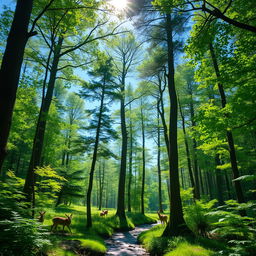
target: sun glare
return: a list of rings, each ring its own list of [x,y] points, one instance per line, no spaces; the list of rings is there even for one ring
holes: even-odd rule
[[[111,0],[110,3],[114,8],[120,11],[125,9],[127,6],[127,0]]]

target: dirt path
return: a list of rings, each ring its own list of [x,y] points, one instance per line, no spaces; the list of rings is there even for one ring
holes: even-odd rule
[[[157,224],[146,224],[136,227],[134,230],[126,232],[120,232],[113,234],[113,235],[110,239],[106,240],[106,244],[108,248],[108,250],[106,254],[106,256],[116,255],[121,256],[133,256],[150,255],[138,244],[137,239],[137,237],[140,233],[149,229],[155,225]]]

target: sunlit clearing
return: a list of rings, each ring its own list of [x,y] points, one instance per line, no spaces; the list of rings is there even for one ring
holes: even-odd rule
[[[127,6],[127,0],[110,0],[110,2],[109,2],[116,10],[120,11],[124,10]]]

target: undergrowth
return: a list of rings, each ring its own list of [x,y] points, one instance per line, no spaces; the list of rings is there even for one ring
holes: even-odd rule
[[[63,217],[67,214],[73,213],[73,217],[71,226],[72,234],[66,231],[62,233],[62,227],[59,227],[58,231],[53,233],[51,237],[53,245],[48,251],[49,255],[63,256],[68,250],[71,254],[74,251],[82,251],[86,250],[86,255],[104,255],[107,249],[104,240],[112,235],[116,230],[122,230],[133,229],[135,226],[147,223],[152,223],[156,221],[156,217],[154,218],[137,213],[127,213],[127,222],[125,226],[120,222],[119,218],[115,216],[116,210],[110,208],[108,215],[104,217],[100,217],[99,212],[96,208],[92,208],[92,218],[93,224],[92,228],[86,228],[86,208],[83,206],[60,206],[53,209],[47,209],[47,211],[44,224],[49,230],[52,224],[52,218],[58,216]]]

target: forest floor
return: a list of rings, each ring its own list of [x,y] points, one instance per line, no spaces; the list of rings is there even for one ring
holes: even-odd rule
[[[130,236],[131,241],[127,243],[127,247],[131,249],[133,246],[137,253],[137,249],[143,250],[143,254],[123,254],[118,253],[108,255],[147,255],[143,249],[137,244],[137,238],[138,234],[152,227],[151,223],[156,223],[157,218],[157,214],[149,214],[143,215],[139,213],[127,213],[127,220],[128,228],[124,230],[119,220],[115,215],[115,209],[109,209],[109,213],[107,217],[100,217],[99,215],[100,211],[94,207],[92,213],[93,223],[93,227],[89,229],[86,226],[86,209],[82,206],[60,206],[56,208],[45,209],[46,211],[44,226],[49,230],[52,224],[52,218],[58,216],[63,217],[67,214],[73,214],[73,217],[71,225],[72,233],[68,232],[67,227],[63,233],[61,226],[58,231],[51,232],[50,238],[52,242],[52,246],[47,251],[47,255],[52,256],[65,256],[86,255],[90,255],[94,256],[99,255],[104,255],[110,248],[112,240],[112,246],[116,240],[119,247],[122,243],[122,236],[126,237]],[[142,226],[144,224],[150,224],[148,225]],[[139,226],[138,229],[134,226]]]
[[[144,224],[146,225],[141,225],[130,231],[114,233],[111,238],[110,238],[105,241],[108,249],[106,255],[107,256],[119,255],[121,256],[150,255],[150,254],[146,252],[146,251],[142,246],[138,244],[137,236],[142,232],[148,230],[157,224]]]

